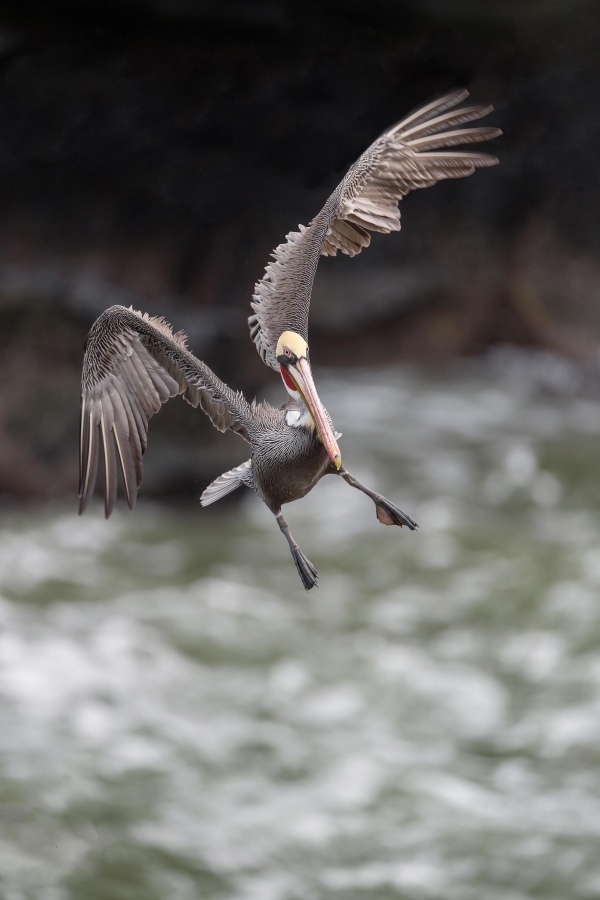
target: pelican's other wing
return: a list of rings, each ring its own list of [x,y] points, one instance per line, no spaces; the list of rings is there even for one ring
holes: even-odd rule
[[[357,160],[320,212],[309,225],[287,235],[286,242],[278,246],[273,253],[274,261],[267,266],[264,277],[256,284],[252,305],[254,313],[249,319],[251,335],[264,362],[278,370],[274,349],[281,334],[285,330],[296,331],[308,340],[308,314],[313,281],[320,255],[335,255],[338,250],[353,257],[370,244],[370,230],[386,233],[400,230],[399,200],[411,190],[430,186],[443,179],[463,177],[472,174],[475,169],[497,164],[497,157],[487,153],[466,151],[461,148],[440,150],[495,138],[501,134],[500,129],[481,126],[466,128],[462,126],[489,113],[493,106],[473,105],[454,108],[469,96],[467,90],[459,90],[429,103],[384,132]]]
[[[120,306],[113,306],[101,315],[92,327],[86,340],[81,391],[79,512],[83,512],[94,489],[101,447],[105,471],[105,514],[109,516],[115,504],[117,485],[117,468],[121,469],[127,501],[130,508],[134,506],[142,477],[142,457],[147,445],[148,421],[168,399],[181,393],[192,406],[201,406],[219,431],[231,429],[248,440],[247,426],[251,416],[249,404],[239,392],[234,392],[218,379],[210,369],[187,350],[183,333],[174,334],[166,322]]]

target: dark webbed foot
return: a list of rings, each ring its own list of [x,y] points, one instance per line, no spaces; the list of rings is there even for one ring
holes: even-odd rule
[[[318,575],[316,570],[310,561],[298,547],[290,547],[294,561],[304,587],[307,591],[318,585]]]
[[[307,591],[317,586],[318,576],[316,570],[310,561],[302,552],[294,540],[287,524],[280,511],[276,516],[277,521],[282,532],[286,538],[293,558],[304,587]]]
[[[417,523],[413,521],[410,517],[384,497],[380,497],[379,501],[375,501],[376,507],[376,514],[379,521],[385,525],[396,525],[401,526],[406,525],[410,530],[414,530],[418,528]]]
[[[418,525],[406,514],[400,509],[380,494],[374,491],[363,484],[346,470],[342,468],[338,472],[348,484],[364,493],[372,499],[376,507],[376,514],[378,519],[382,524],[389,525],[407,526],[411,530],[417,529]]]

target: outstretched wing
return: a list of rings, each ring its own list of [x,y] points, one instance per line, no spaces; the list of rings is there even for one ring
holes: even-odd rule
[[[148,421],[168,399],[180,394],[194,407],[201,406],[219,431],[230,429],[249,440],[247,428],[251,420],[251,408],[241,393],[232,391],[204,364],[186,349],[183,333],[174,334],[166,322],[120,306],[113,306],[101,315],[92,327],[86,340],[82,380],[80,434],[80,515],[94,489],[101,448],[105,472],[105,511],[107,519],[115,504],[117,485],[117,469],[121,469],[128,506],[133,508],[142,478],[142,457],[147,445]]]
[[[275,350],[280,334],[286,330],[295,331],[307,340],[309,306],[313,282],[320,255],[336,255],[337,250],[353,257],[370,244],[370,231],[386,233],[400,230],[399,200],[411,190],[430,186],[443,179],[464,177],[473,173],[475,169],[497,164],[497,158],[491,154],[444,148],[491,139],[501,134],[500,129],[488,127],[462,128],[464,124],[484,116],[492,110],[492,106],[474,105],[454,108],[469,95],[465,89],[447,95],[421,108],[384,132],[360,157],[308,227],[300,225],[298,232],[291,232],[273,252],[274,261],[267,266],[263,278],[256,284],[252,305],[254,313],[249,319],[250,333],[264,362],[278,371]]]

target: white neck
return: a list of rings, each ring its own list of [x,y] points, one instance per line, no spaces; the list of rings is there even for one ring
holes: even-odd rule
[[[299,393],[294,397],[299,403],[299,409],[295,409],[287,410],[285,414],[285,420],[287,425],[291,427],[306,427],[312,430],[316,427],[312,416],[303,401]]]

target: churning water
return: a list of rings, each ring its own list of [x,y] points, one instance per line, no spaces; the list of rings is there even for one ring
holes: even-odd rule
[[[98,507],[81,520],[73,512],[6,514],[0,522],[0,891],[1,900],[428,900],[559,900],[600,897],[600,401],[581,389],[579,372],[552,358],[506,352],[478,366],[432,376],[404,370],[318,378],[320,392],[341,431],[345,465],[361,479],[397,501],[422,526],[416,534],[378,524],[371,501],[335,478],[326,479],[310,496],[286,509],[293,534],[320,572],[320,590],[304,593],[283,539],[269,513],[249,494],[241,504],[180,512],[142,504],[132,515],[122,511],[106,524]]]

